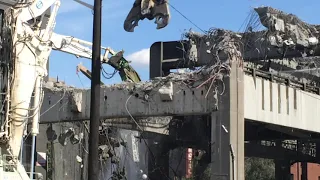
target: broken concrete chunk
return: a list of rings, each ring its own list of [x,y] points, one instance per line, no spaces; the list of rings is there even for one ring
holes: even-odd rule
[[[285,24],[283,20],[281,19],[277,19],[276,17],[275,22],[276,22],[275,25],[275,30],[278,31],[285,32]]]
[[[54,82],[52,82],[48,81],[47,83],[46,81],[44,86],[49,87],[54,87]]]
[[[172,101],[173,99],[173,84],[170,80],[170,82],[163,86],[158,90],[160,97],[162,101]]]
[[[315,37],[310,37],[308,40],[310,46],[314,46],[318,44],[319,42],[319,40]]]
[[[279,44],[277,42],[276,37],[271,35],[270,37],[269,35],[269,39],[270,45],[275,46],[279,46]]]
[[[82,93],[80,92],[74,92],[75,93],[72,93],[71,99],[72,107],[74,108],[70,109],[74,112],[81,113],[82,111]]]
[[[76,158],[77,162],[80,163],[82,162],[82,158],[81,157],[77,155]]]

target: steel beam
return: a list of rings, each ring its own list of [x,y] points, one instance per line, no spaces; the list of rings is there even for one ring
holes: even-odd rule
[[[198,115],[208,114],[216,109],[215,93],[213,91],[214,87],[208,92],[208,88],[204,86],[200,88],[192,88],[181,80],[168,80],[168,78],[157,79],[152,81],[134,84],[135,83],[125,83],[101,87],[100,100],[101,98],[100,107],[101,112],[100,119],[127,118],[131,116],[136,117],[160,116],[189,115]],[[50,123],[66,121],[75,121],[88,120],[90,116],[90,90],[86,89],[77,89],[69,87],[44,87],[45,95],[42,106],[41,123]],[[162,92],[164,88],[170,93],[167,95]],[[172,100],[162,98],[169,98],[171,90]],[[166,86],[172,83],[171,87]]]
[[[92,74],[86,67],[81,64],[80,63],[77,67],[77,72],[80,72],[84,75],[89,79],[92,80]],[[103,85],[104,84],[101,80],[101,84]]]
[[[140,131],[142,128],[143,132],[152,132],[154,133],[168,135],[169,133],[169,124],[172,118],[173,117],[157,117],[155,118],[151,117],[149,118],[137,119],[136,121],[141,129],[139,129],[133,120],[128,118],[116,119],[109,119],[105,120],[102,122],[102,126],[120,128],[120,129],[133,130]]]
[[[212,54],[206,52],[210,49],[204,44],[207,42],[201,42],[194,47],[191,46],[191,42],[187,40],[177,41],[157,42],[153,43],[150,49],[150,57],[155,57],[150,59],[150,70],[157,74],[161,71],[173,69],[193,67],[197,67],[207,65],[208,63],[217,61],[216,56],[212,56]],[[263,43],[259,41],[254,41],[261,37],[261,34],[257,33],[249,33],[240,35],[246,35],[254,43],[249,47],[241,47],[246,50],[242,52],[243,59],[247,62],[258,62],[261,60],[278,59],[293,58],[297,58],[302,57],[302,52],[294,49],[289,49],[285,51],[286,53],[279,52],[279,48]],[[314,54],[306,54],[306,57],[320,56],[320,46],[313,49]],[[226,60],[229,58],[227,56],[219,55],[219,60]],[[189,54],[197,54],[196,59],[190,59]],[[238,44],[248,44],[248,39],[244,38],[245,39]]]

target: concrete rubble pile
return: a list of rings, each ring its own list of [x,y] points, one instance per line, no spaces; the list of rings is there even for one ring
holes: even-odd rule
[[[124,82],[119,84],[115,84],[110,86],[105,86],[103,87],[108,87],[112,89],[120,89],[126,91],[128,91],[128,93],[137,93],[144,92],[144,95],[147,95],[152,91],[168,83],[168,82],[172,82],[179,83],[187,85],[191,87],[195,87],[207,79],[213,76],[217,77],[217,79],[222,79],[223,75],[228,73],[229,69],[229,65],[222,63],[217,63],[211,66],[207,66],[195,71],[180,73],[170,73],[168,76],[164,77],[157,77],[149,81],[136,83],[132,83]]]
[[[306,83],[312,83],[319,82],[319,78],[320,74],[317,68],[319,63],[320,50],[318,45],[319,43],[319,25],[312,25],[304,22],[294,15],[269,7],[254,8],[254,12],[251,16],[252,22],[248,22],[245,32],[235,32],[222,29],[212,28],[204,34],[190,31],[184,34],[190,48],[185,52],[185,56],[192,61],[202,65],[207,64],[213,64],[220,62],[227,64],[228,60],[243,59],[245,66],[262,69],[271,73],[291,78]],[[255,29],[258,23],[263,26],[264,30]]]
[[[223,75],[227,75],[230,67],[225,63],[219,63],[221,62],[208,66],[202,67],[201,69],[189,72],[179,73],[172,73],[165,77],[157,77],[149,81],[141,82],[137,83],[127,82],[123,82],[118,84],[108,85],[103,85],[102,88],[107,88],[111,90],[114,89],[126,91],[130,94],[143,92],[145,96],[146,95],[151,92],[155,89],[160,87],[164,85],[169,82],[174,82],[179,83],[186,84],[191,87],[195,87],[204,81],[213,76],[214,76],[218,79],[222,79]],[[73,94],[69,92],[90,91],[90,89],[80,89],[62,84],[58,82],[59,83],[55,83],[49,82],[51,83],[47,83],[43,86],[45,91],[56,92],[54,93],[65,92],[68,94]]]
[[[190,50],[187,55],[190,60],[196,61],[204,59],[208,60],[204,63],[210,65],[218,63],[224,63],[231,59],[241,59],[242,57],[240,49],[240,45],[238,43],[241,39],[241,35],[228,30],[211,28],[206,34],[201,34],[191,31],[184,34],[184,36],[188,39],[191,46],[196,45],[198,50],[195,56],[194,51]],[[213,61],[208,61],[212,59],[213,56]]]
[[[320,50],[318,46],[319,42],[319,25],[311,25],[304,22],[294,15],[285,13],[270,7],[259,7],[254,9],[255,13],[254,15],[266,29],[254,31],[254,25],[248,24],[245,32],[240,33],[222,29],[217,29],[213,28],[204,34],[193,32],[184,33],[186,38],[190,44],[190,50],[185,54],[191,60],[200,62],[200,64],[204,64],[209,63],[218,59],[230,59],[226,52],[222,53],[222,48],[229,53],[231,52],[239,56],[242,54],[244,61],[257,61],[267,59],[276,59],[300,57],[313,56],[320,56]],[[192,47],[196,45],[196,49]],[[235,52],[237,50],[240,52]]]
[[[299,51],[308,55],[312,55],[316,52],[314,50],[319,43],[319,32],[320,26],[316,25],[311,25],[304,22],[294,15],[285,13],[285,12],[275,9],[271,7],[259,7],[254,9],[260,19],[260,23],[267,29],[262,31],[256,32],[246,32],[242,34],[243,37],[250,38],[251,34],[254,34],[259,36],[260,43],[265,42],[270,46],[278,48],[282,48],[282,50],[286,50],[286,48]],[[259,48],[259,46],[256,46],[252,48]],[[283,53],[282,51],[278,53]]]
[[[319,51],[318,47],[319,41],[319,35],[320,25],[312,25],[302,21],[297,16],[280,11],[270,7],[260,7],[255,9],[263,26],[267,28],[267,30],[263,32],[269,45],[276,48],[279,55],[279,58],[271,60],[274,65],[272,67],[274,72],[282,76],[288,77],[308,83],[312,83],[319,82],[319,73],[317,69],[319,57]],[[290,49],[299,53],[295,56],[292,56],[288,59],[283,58]],[[277,72],[279,71],[285,71],[283,72]]]
[[[287,46],[291,47],[295,46],[298,49],[308,48],[312,48],[319,43],[319,32],[320,26],[307,24],[294,15],[286,13],[271,7],[258,7],[260,8],[255,8],[255,10],[259,16],[261,22],[267,29],[268,36],[268,40],[272,46],[282,47]],[[313,54],[312,51],[308,53]]]

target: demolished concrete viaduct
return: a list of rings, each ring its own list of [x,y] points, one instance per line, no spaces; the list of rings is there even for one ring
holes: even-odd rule
[[[101,95],[101,112],[102,125],[109,125],[142,132],[148,131],[170,135],[170,132],[160,132],[159,129],[166,130],[171,117],[200,116],[208,116],[210,121],[209,126],[202,126],[210,129],[210,137],[203,142],[189,142],[183,146],[205,149],[210,158],[211,167],[211,180],[215,177],[223,177],[227,179],[244,180],[244,145],[245,135],[244,128],[245,124],[244,115],[244,89],[243,85],[244,71],[244,66],[264,60],[273,59],[314,57],[320,55],[319,42],[319,26],[307,24],[301,21],[297,17],[269,7],[254,8],[262,24],[266,29],[254,33],[248,25],[247,32],[238,33],[221,29],[211,29],[205,34],[199,34],[191,31],[185,34],[186,39],[181,41],[155,43],[152,47],[161,46],[157,51],[162,51],[160,55],[151,49],[151,56],[158,56],[153,58],[155,62],[150,62],[150,69],[158,76],[162,74],[168,74],[164,77],[158,77],[146,82],[136,83],[123,83],[107,86],[102,86]],[[42,110],[41,123],[46,124],[61,122],[85,121],[89,119],[90,90],[67,87],[56,87],[47,84],[44,88],[45,94]],[[162,179],[169,174],[169,167],[158,168],[149,158],[149,178],[155,180]],[[195,68],[202,67],[189,73],[174,73],[162,72],[177,68]],[[165,51],[164,43],[176,44],[180,47]],[[166,166],[167,160],[159,153],[164,161],[159,163]],[[164,122],[155,117],[169,117]],[[159,170],[152,174],[150,166]],[[150,144],[152,150],[158,147]],[[153,161],[161,161],[156,156]]]

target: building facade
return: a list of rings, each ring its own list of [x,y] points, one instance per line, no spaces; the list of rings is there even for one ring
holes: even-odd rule
[[[302,163],[298,162],[300,163],[296,163],[291,166],[291,180],[320,180],[320,164],[310,163]]]

